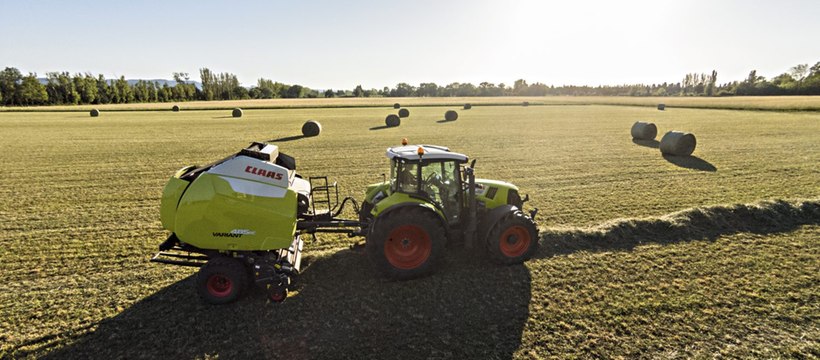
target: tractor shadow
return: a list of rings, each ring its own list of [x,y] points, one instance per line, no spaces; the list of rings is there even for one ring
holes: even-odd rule
[[[634,143],[641,146],[657,149],[659,148],[659,143],[658,141],[653,139],[651,140],[635,139],[633,137],[632,142]]]
[[[413,358],[509,358],[520,347],[523,329],[529,314],[531,278],[528,268],[520,265],[506,267],[494,266],[459,249],[449,249],[447,260],[435,275],[416,280],[400,282],[386,281],[377,274],[363,252],[345,250],[323,257],[311,258],[289,298],[281,304],[267,303],[261,291],[253,290],[233,305],[213,306],[202,303],[193,290],[194,275],[167,287],[140,301],[118,315],[100,322],[96,330],[49,354],[49,358],[188,358],[217,355],[221,358]]]
[[[707,161],[695,156],[685,156],[665,155],[664,153],[663,158],[669,162],[677,166],[684,168],[701,171],[710,172],[716,172],[717,168],[712,164]]]
[[[571,254],[577,252],[630,251],[637,246],[649,244],[665,245],[693,241],[714,241],[722,236],[740,233],[749,233],[764,235],[792,232],[805,225],[820,225],[820,201],[809,201],[796,204],[783,201],[775,201],[748,205],[744,204],[694,208],[660,217],[635,219],[624,219],[606,223],[598,227],[586,228],[549,229],[541,232],[541,246],[535,257],[540,258]]]
[[[281,138],[267,140],[266,142],[285,142],[299,140],[308,137],[304,135],[293,135],[295,136],[279,137]]]

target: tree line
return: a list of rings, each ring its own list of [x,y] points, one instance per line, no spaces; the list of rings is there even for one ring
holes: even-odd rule
[[[95,76],[89,73],[48,72],[44,79],[38,78],[36,73],[23,74],[15,67],[6,67],[0,74],[0,105],[8,106],[106,104],[164,102],[290,98],[373,97],[481,97],[504,96],[701,96],[820,95],[820,61],[812,66],[800,64],[769,80],[752,70],[746,79],[721,84],[717,82],[717,72],[686,74],[681,82],[656,84],[632,84],[609,86],[548,86],[539,82],[529,84],[523,79],[517,80],[511,85],[482,82],[477,85],[457,82],[442,86],[434,83],[422,83],[416,86],[401,82],[392,88],[364,89],[360,84],[351,90],[317,90],[296,84],[290,85],[263,78],[258,79],[256,85],[249,88],[241,86],[236,75],[229,73],[216,73],[207,68],[200,69],[200,88],[191,81],[188,73],[180,72],[173,73],[174,85],[144,80],[129,82],[122,76],[116,79],[107,79],[102,75]]]

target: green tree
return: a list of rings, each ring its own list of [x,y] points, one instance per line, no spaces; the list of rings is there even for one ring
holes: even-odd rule
[[[42,105],[48,103],[48,95],[45,88],[37,78],[36,73],[31,73],[27,76],[23,77],[19,89],[19,98],[22,100],[20,104],[25,106],[32,105]]]
[[[16,98],[17,88],[23,78],[22,74],[18,69],[11,67],[6,67],[0,74],[0,90],[4,95],[4,105],[18,105],[19,103]]]
[[[798,64],[790,69],[790,74],[795,80],[797,84],[797,92],[799,92],[803,81],[808,73],[809,69],[807,64]]]
[[[324,96],[327,98],[331,98],[335,97],[335,95],[332,89],[329,89],[324,92]]]
[[[364,91],[361,85],[357,85],[353,91],[353,96],[356,97],[364,97]]]

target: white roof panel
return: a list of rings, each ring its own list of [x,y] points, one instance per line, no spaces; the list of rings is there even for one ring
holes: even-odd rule
[[[458,153],[452,152],[446,147],[431,145],[407,145],[403,146],[388,148],[386,154],[389,159],[400,158],[410,160],[419,160],[418,149],[420,147],[424,149],[423,159],[449,159],[466,162],[468,158],[466,155]]]

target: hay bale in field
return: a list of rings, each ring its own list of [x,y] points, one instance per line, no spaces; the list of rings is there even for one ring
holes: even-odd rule
[[[654,123],[644,122],[639,121],[634,123],[631,129],[631,134],[633,139],[644,140],[654,140],[657,135],[657,128]]]
[[[458,114],[456,111],[452,110],[448,110],[445,114],[445,120],[448,121],[453,121],[457,119],[458,118]]]
[[[240,108],[234,108],[232,112],[232,116],[235,118],[239,118],[243,116],[243,110]]]
[[[322,128],[320,123],[314,120],[309,120],[303,124],[302,129],[302,133],[305,137],[309,137],[318,136],[321,132]]]
[[[466,110],[472,109],[470,108],[472,107],[471,104],[467,103],[468,104],[464,104],[463,109]]]
[[[100,111],[99,110],[95,108],[90,111],[90,116],[93,117],[98,117],[100,115]]]
[[[398,115],[400,118],[404,118],[409,117],[410,113],[408,109],[404,108],[403,108],[398,111]]]
[[[663,111],[665,110],[665,104],[661,103],[662,104],[658,104],[657,107],[658,110]]]
[[[696,146],[696,139],[693,134],[679,131],[669,131],[661,139],[659,148],[662,153],[667,155],[688,156],[692,154]]]
[[[529,106],[529,102],[525,101],[522,103],[522,106],[526,107]]]
[[[172,108],[173,113],[174,112],[178,112],[180,111],[180,107],[178,105],[174,105]]]
[[[399,103],[394,103],[393,108],[395,109],[399,109],[401,107]]]
[[[399,116],[395,114],[391,114],[386,117],[385,122],[386,126],[389,127],[396,127],[400,125],[401,121],[401,120]]]

